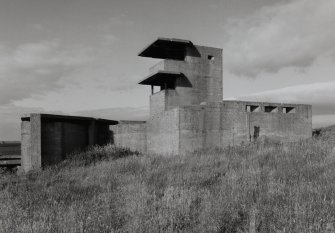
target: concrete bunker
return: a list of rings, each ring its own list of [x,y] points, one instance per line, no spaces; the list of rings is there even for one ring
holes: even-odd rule
[[[145,136],[138,132],[134,134],[134,122],[130,123],[128,128],[126,122],[112,127],[117,145],[142,149],[149,153],[172,154],[180,154],[200,149],[217,147],[221,148],[230,145],[236,145],[246,142],[252,142],[264,137],[282,141],[293,141],[312,137],[311,105],[270,103],[241,101],[222,101],[223,84],[222,49],[197,45],[187,40],[159,38],[141,51],[138,56],[164,59],[149,69],[149,75],[138,84],[151,86],[150,105],[150,116],[146,123],[138,123],[136,129],[142,129]],[[161,87],[159,92],[153,92],[155,86]],[[142,140],[132,140],[140,135]]]
[[[118,146],[125,147],[144,153],[173,154],[182,154],[208,148],[219,148],[255,141],[262,137],[283,141],[294,141],[308,138],[312,136],[312,116],[311,105],[271,103],[240,101],[223,101],[223,76],[222,49],[198,45],[194,45],[190,40],[159,38],[140,52],[138,56],[164,59],[149,69],[149,75],[139,82],[139,84],[151,86],[150,105],[150,113],[147,121],[116,121],[81,117],[63,116],[43,114],[33,114],[22,117],[22,165],[25,171],[39,168],[44,165],[53,164],[59,162],[72,152],[90,145],[101,145],[111,142]],[[159,88],[159,92],[154,92],[155,88]]]
[[[117,121],[101,119],[97,119],[88,117],[69,116],[45,114],[30,114],[21,117],[21,162],[23,170],[27,172],[34,169],[39,169],[40,167],[57,163],[66,158],[71,153],[82,150],[89,146],[98,145],[103,145],[109,143],[111,139],[111,133],[109,126],[119,123]]]

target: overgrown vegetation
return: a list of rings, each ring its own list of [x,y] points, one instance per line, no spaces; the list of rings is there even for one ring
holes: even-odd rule
[[[324,135],[317,138],[290,144],[271,143],[234,147],[221,150],[204,151],[184,156],[165,157],[154,155],[127,156],[132,154],[128,150],[116,148],[112,146],[94,148],[78,155],[58,166],[50,167],[43,171],[26,175],[3,174],[0,178],[0,232],[158,232],[281,232],[325,232],[332,229],[335,215],[335,158],[334,143]]]

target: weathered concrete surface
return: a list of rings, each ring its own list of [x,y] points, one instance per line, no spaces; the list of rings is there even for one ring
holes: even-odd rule
[[[195,150],[209,148],[217,147],[221,147],[221,123],[220,104],[214,104],[182,107],[180,109],[180,153],[191,152]]]
[[[163,113],[164,111],[172,109],[179,105],[179,100],[178,93],[176,90],[170,89],[164,89],[158,92],[157,92],[150,96],[150,116],[152,116],[159,113]]]
[[[159,113],[163,113],[167,108],[166,103],[166,94],[167,90],[162,90],[158,92],[157,92],[150,96],[150,116],[151,116],[155,115]]]
[[[224,125],[223,132],[223,144],[238,144],[242,141],[255,141],[255,128],[259,127],[259,133],[258,137],[268,137],[276,140],[285,141],[296,141],[302,139],[310,138],[312,135],[312,109],[311,105],[274,103],[250,102],[234,101],[223,101],[223,119]],[[260,110],[253,112],[246,112],[246,105],[258,106]],[[269,105],[278,108],[273,112],[265,112],[265,110]],[[294,108],[294,112],[288,113],[284,113],[282,109],[286,107]]]
[[[164,60],[150,68],[150,72],[154,73],[160,70],[175,72],[180,72],[184,74],[185,78],[177,79],[175,91],[169,90],[170,92],[166,99],[155,97],[153,97],[159,93],[156,93],[151,97],[155,99],[154,104],[152,104],[151,113],[155,113],[156,111],[155,107],[166,105],[164,108],[167,110],[179,106],[197,105],[203,102],[218,102],[222,100],[222,49],[202,46],[195,46],[197,53],[195,56],[193,51],[186,53],[185,60]],[[158,104],[158,100],[165,101]],[[160,97],[162,97],[161,93]]]
[[[113,141],[115,145],[122,147],[126,147],[134,151],[138,151],[144,153],[147,151],[147,143],[146,122],[144,121],[120,121],[119,124],[111,126],[110,128],[113,134]]]
[[[41,127],[41,115],[39,114],[31,114],[30,119],[30,138],[31,142],[33,142],[30,146],[30,161],[31,169],[36,170],[40,168],[42,163],[41,152],[42,147],[41,142],[42,138],[41,135],[42,130]]]
[[[32,141],[31,140],[31,127],[30,118],[29,121],[26,119],[22,119],[21,124],[21,168],[26,172],[31,170],[32,169],[31,158],[31,144],[34,142]]]
[[[213,148],[223,148],[229,145],[235,145],[252,142],[265,138],[281,141],[296,141],[308,138],[312,136],[312,114],[310,105],[282,104],[276,103],[243,102],[239,101],[223,101],[218,103],[214,103],[179,107],[151,117],[148,122],[148,153],[160,153],[164,154],[168,153],[182,154],[200,149]],[[255,106],[259,109],[253,112],[247,112],[247,106]],[[265,108],[270,106],[277,108],[275,112],[265,112]],[[288,113],[283,112],[284,107],[294,109],[294,112]],[[258,127],[258,134],[254,131]]]
[[[26,172],[39,169],[43,166],[57,163],[66,158],[67,155],[76,151],[81,150],[91,145],[103,145],[110,142],[110,136],[109,125],[118,123],[115,121],[85,117],[66,116],[45,114],[31,114],[22,117],[21,128],[21,139],[22,169]]]
[[[295,141],[308,138],[312,136],[312,114],[310,105],[281,104],[275,103],[243,102],[239,101],[222,101],[224,102],[204,105],[180,107],[180,153],[184,153],[188,151],[193,151],[199,149],[213,148],[217,147],[222,148],[231,145],[236,145],[255,141],[265,137],[273,140],[284,141]],[[265,112],[266,106],[277,107],[277,112]],[[247,106],[258,106],[259,110],[252,112],[247,112]],[[283,113],[283,107],[287,107],[294,109],[294,113]],[[258,128],[258,132],[254,131]]]
[[[166,155],[175,154],[179,154],[179,108],[173,108],[175,109],[168,110],[160,114],[155,115],[150,117],[150,118],[147,122],[147,153],[157,153]]]

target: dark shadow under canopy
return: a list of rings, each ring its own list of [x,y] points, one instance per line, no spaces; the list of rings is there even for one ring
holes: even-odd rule
[[[200,56],[199,53],[194,51],[196,49],[191,41],[187,40],[177,39],[162,38],[158,38],[158,39],[142,50],[139,54],[139,56],[146,57],[165,59],[184,60],[185,57],[187,53],[189,53],[193,55],[191,56]]]
[[[173,89],[177,86],[186,87],[192,87],[192,85],[188,79],[184,74],[180,72],[166,71],[158,71],[155,73],[150,75],[141,81],[140,80],[139,84],[144,85],[159,86],[164,88],[165,87],[172,89]]]

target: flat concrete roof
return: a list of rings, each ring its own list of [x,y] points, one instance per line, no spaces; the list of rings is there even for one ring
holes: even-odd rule
[[[251,104],[258,105],[262,105],[267,106],[271,105],[278,106],[288,106],[286,107],[295,106],[313,106],[309,104],[299,103],[293,103],[277,102],[271,102],[253,101],[235,100],[224,100],[220,101],[223,103],[227,102],[233,103],[231,102],[242,103],[253,105]]]
[[[182,77],[184,77],[184,74],[180,72],[164,71],[160,70],[155,73],[148,76],[139,82],[138,84],[145,85],[160,86],[164,86],[165,84],[170,85],[174,85],[175,82],[177,78]]]
[[[188,47],[192,47],[194,46],[192,42],[188,40],[179,39],[171,38],[158,38],[158,39],[143,49],[138,55],[143,57],[147,57],[163,59],[167,59],[184,60],[186,53],[186,48]]]
[[[40,115],[42,119],[46,119],[64,121],[79,121],[86,122],[95,121],[111,125],[115,125],[118,124],[118,121],[106,119],[97,118],[89,117],[76,116],[64,115],[45,114],[43,113],[33,113],[29,114],[25,114],[21,116],[21,120],[30,120],[31,115]]]

